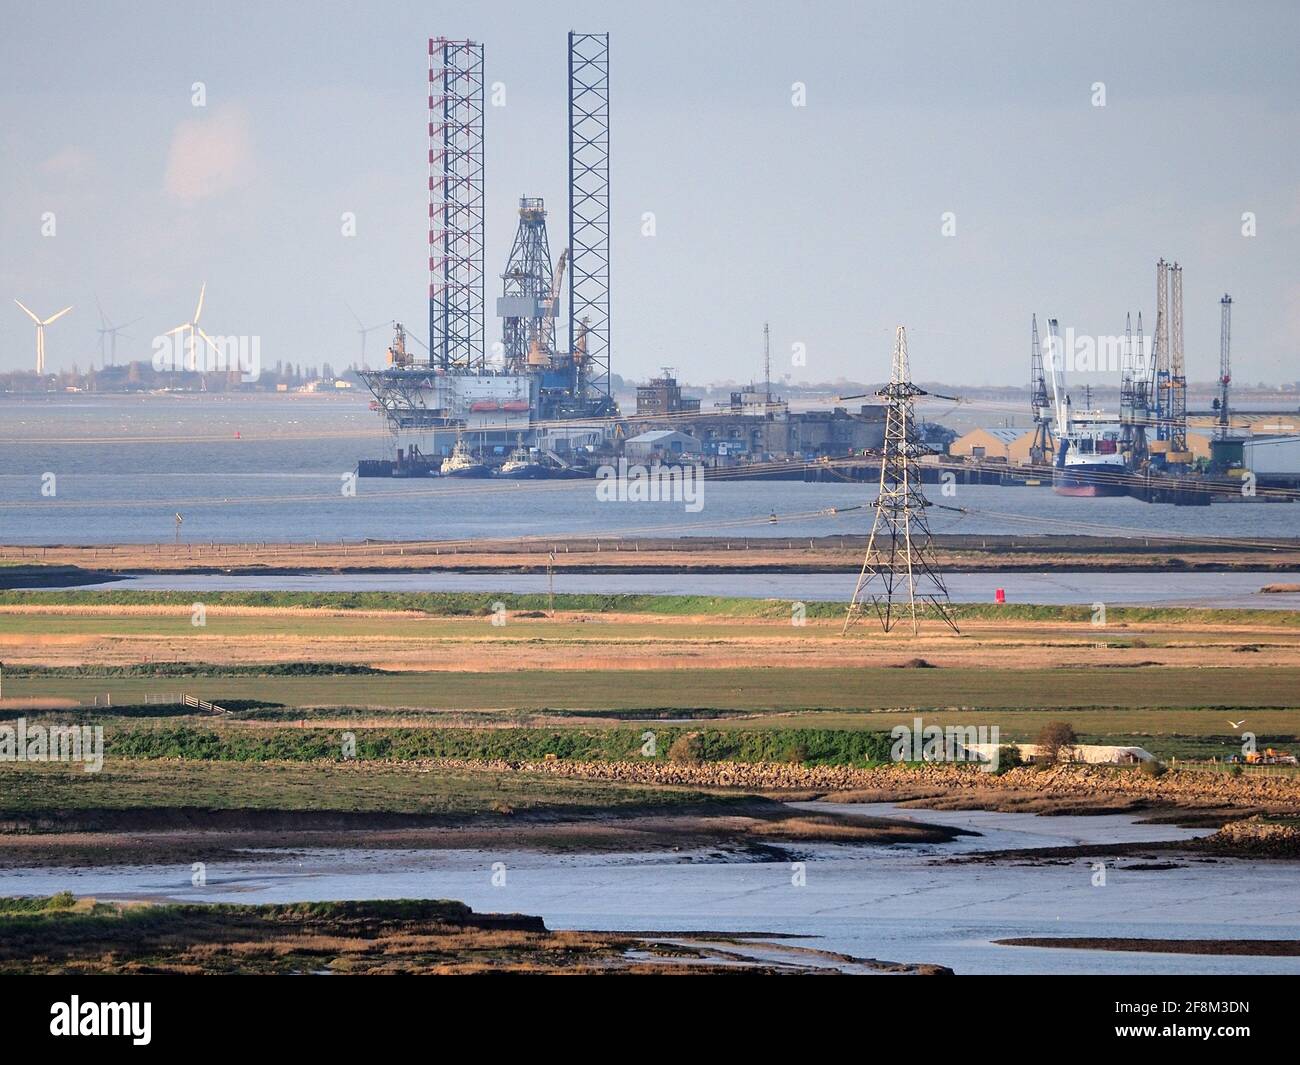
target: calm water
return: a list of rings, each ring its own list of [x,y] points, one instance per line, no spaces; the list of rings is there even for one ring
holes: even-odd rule
[[[389,456],[392,444],[361,396],[148,396],[140,397],[72,397],[27,402],[0,397],[0,541],[11,543],[172,542],[174,513],[184,516],[183,537],[190,542],[511,537],[532,534],[807,536],[866,532],[870,511],[843,509],[870,502],[871,486],[714,482],[705,485],[703,511],[688,514],[680,503],[597,503],[594,482],[494,483],[361,479],[356,497],[343,497],[340,478],[354,469],[358,458]],[[1140,536],[1151,529],[1200,536],[1267,537],[1300,535],[1300,505],[1224,504],[1206,508],[1155,507],[1129,499],[1068,500],[1041,489],[958,486],[956,497],[933,500],[970,513],[933,508],[930,517],[935,531],[973,533],[1092,533]],[[55,474],[55,497],[41,495],[42,476]]]
[[[1300,593],[1260,593],[1259,588],[1271,582],[1300,584],[1300,573],[1107,573],[1062,571],[1046,573],[1003,573],[949,574],[944,578],[952,599],[959,602],[991,602],[998,587],[1005,591],[1008,602],[1053,605],[1106,603],[1110,605],[1134,604],[1201,605],[1221,608],[1300,609]],[[229,590],[346,591],[541,593],[549,588],[546,575],[450,573],[433,572],[389,574],[216,575],[157,574],[83,587],[128,590],[222,591]],[[558,572],[553,583],[556,593],[694,594],[809,601],[847,601],[857,577],[853,574],[587,574]]]
[[[889,814],[972,829],[982,835],[940,845],[799,847],[790,857],[806,860],[806,886],[793,887],[788,862],[736,862],[711,854],[550,855],[526,852],[313,850],[266,861],[208,865],[206,887],[193,888],[187,858],[172,866],[24,870],[0,873],[0,894],[44,894],[66,889],[85,896],[251,903],[405,897],[462,899],[477,910],[541,914],[550,927],[621,930],[773,931],[797,935],[803,945],[894,961],[940,963],[963,973],[1299,973],[1300,959],[1210,957],[999,947],[993,939],[1031,935],[1185,938],[1300,938],[1300,899],[1291,862],[1184,861],[1174,870],[1125,869],[1138,860],[1109,861],[1106,886],[1094,888],[1092,862],[1078,859],[1050,865],[950,863],[944,858],[983,850],[1191,838],[1200,831],[1138,824],[1126,816],[1056,817],[980,812],[905,811],[884,805],[831,808],[866,815]],[[491,886],[491,866],[499,861],[508,867],[505,887]]]

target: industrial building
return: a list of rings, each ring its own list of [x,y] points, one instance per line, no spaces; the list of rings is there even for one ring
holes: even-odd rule
[[[637,388],[637,421],[646,429],[677,429],[699,441],[702,456],[717,460],[716,465],[772,459],[843,457],[879,448],[884,440],[885,407],[873,404],[862,405],[856,413],[845,408],[792,412],[784,400],[772,393],[770,386],[749,386],[730,393],[728,402],[705,409],[698,398],[685,396],[671,369],[665,367],[662,375]]]
[[[960,436],[949,445],[948,454],[954,457],[968,458],[977,461],[1000,461],[1016,465],[1029,463],[1035,434],[1033,430],[1026,430],[1009,427],[976,428]]]
[[[1239,468],[1253,474],[1259,487],[1300,489],[1300,435],[1262,435],[1260,436],[1228,438],[1214,443],[1215,461],[1227,468]]]
[[[664,367],[663,375],[637,387],[636,398],[636,413],[638,417],[699,412],[701,405],[701,399],[683,396],[681,388],[673,374],[672,368]]]
[[[791,412],[783,402],[774,401],[767,410],[764,403],[745,403],[742,393],[733,393],[732,402],[693,414],[681,414],[661,422],[649,417],[642,424],[651,428],[679,430],[699,441],[702,455],[719,460],[718,465],[765,460],[840,458],[880,448],[884,441],[885,415],[883,406],[863,404],[856,413],[840,406],[830,410]]]
[[[702,454],[701,443],[697,438],[686,433],[674,430],[652,430],[627,439],[624,443],[624,451],[628,458],[644,461],[656,459],[662,461],[692,456],[697,457]]]

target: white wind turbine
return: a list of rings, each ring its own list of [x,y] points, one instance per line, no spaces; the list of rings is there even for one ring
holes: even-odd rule
[[[101,326],[98,330],[101,358],[101,366],[106,368],[109,364],[116,365],[116,341],[120,336],[125,339],[132,339],[129,334],[125,334],[123,330],[143,320],[139,318],[123,325],[114,325],[106,315],[97,295],[96,300],[101,320]]]
[[[193,371],[197,370],[196,336],[201,337],[216,353],[220,354],[220,350],[215,343],[198,325],[203,307],[206,284],[205,281],[201,287],[199,299],[192,319],[168,331],[164,335],[169,336],[189,332],[187,347],[186,370]]]
[[[43,320],[41,319],[21,302],[15,299],[15,303],[32,319],[36,326],[36,372],[42,375],[45,371],[45,350],[44,335],[45,327],[69,312],[73,308],[69,306],[48,318]]]
[[[389,324],[388,322],[382,322],[376,325],[366,327],[363,321],[345,300],[345,305],[356,321],[358,326],[357,331],[361,339],[361,347],[360,364],[362,369],[367,368],[366,355],[366,339],[368,334]]]

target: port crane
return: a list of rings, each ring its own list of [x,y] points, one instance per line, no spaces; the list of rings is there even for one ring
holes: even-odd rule
[[[1059,324],[1057,318],[1050,318],[1048,322],[1049,338],[1048,364],[1051,371],[1053,414],[1057,436],[1065,444],[1064,438],[1070,427],[1070,398],[1065,392],[1063,361],[1063,345],[1059,335]]]
[[[1034,426],[1034,434],[1030,447],[1030,460],[1033,465],[1040,466],[1045,464],[1054,453],[1052,434],[1052,418],[1047,391],[1036,313],[1032,318],[1031,363],[1031,389]]]
[[[558,313],[560,298],[570,250],[566,248],[561,253],[555,269],[548,307],[548,313],[542,316],[539,326],[531,341],[527,360],[529,367],[544,367],[549,364],[551,355],[551,339],[555,318]]]

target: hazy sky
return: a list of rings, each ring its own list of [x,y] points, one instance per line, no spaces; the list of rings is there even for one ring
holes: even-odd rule
[[[761,323],[770,318],[777,371],[805,381],[884,376],[894,324],[907,324],[915,377],[975,384],[1020,383],[1027,377],[1029,314],[1054,315],[1080,333],[1118,334],[1130,309],[1154,319],[1154,262],[1160,255],[1183,263],[1188,376],[1203,381],[1217,374],[1220,295],[1232,292],[1237,380],[1300,380],[1300,7],[1292,3],[648,3],[61,3],[9,3],[0,67],[0,369],[33,366],[33,329],[12,298],[45,315],[75,304],[46,338],[50,366],[87,365],[97,350],[95,294],[116,321],[141,318],[118,357],[148,357],[151,338],[190,316],[201,281],[209,283],[203,324],[210,333],[260,335],[263,361],[353,362],[361,346],[346,300],[369,325],[400,318],[423,337],[427,329],[426,38],[436,34],[484,41],[488,81],[506,84],[506,106],[487,111],[488,299],[492,309],[521,193],[546,197],[557,256],[566,227],[566,30],[611,32],[614,241],[613,370],[639,378],[667,363],[692,382],[761,376]],[[372,366],[389,337],[386,328],[369,335]],[[358,235],[342,237],[340,215],[355,212]],[[191,106],[193,82],[206,83],[207,107]],[[791,344],[806,345],[807,366],[790,366]],[[806,107],[791,106],[792,83],[806,83]],[[1242,236],[1242,213],[1254,212],[1258,235]],[[656,236],[641,235],[643,213],[655,213]],[[956,235],[941,235],[944,212],[956,214]],[[41,235],[44,213],[53,211],[57,235]],[[1105,107],[1093,106],[1095,82],[1105,83]]]

